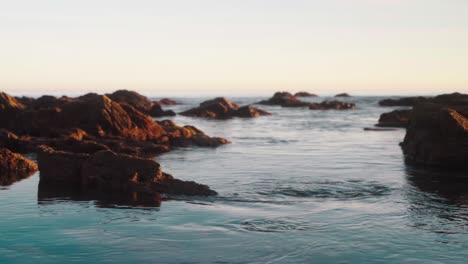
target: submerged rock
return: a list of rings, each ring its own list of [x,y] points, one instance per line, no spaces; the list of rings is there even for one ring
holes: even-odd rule
[[[405,110],[395,110],[391,112],[387,113],[383,113],[380,117],[377,125],[375,126],[382,127],[406,127],[408,126],[412,111],[411,109],[407,109]]]
[[[338,93],[340,94],[336,94],[335,97],[350,97],[352,96],[347,93]]]
[[[411,117],[411,121],[408,127],[404,141],[401,145],[407,162],[430,166],[437,166],[447,168],[468,168],[468,105],[467,103],[468,95],[457,94],[453,94],[437,96],[428,103],[422,103],[415,106]]]
[[[293,95],[296,97],[317,97],[318,95],[307,92],[301,91],[303,92],[298,92],[295,94]]]
[[[219,97],[214,99],[203,102],[198,107],[190,109],[179,114],[186,116],[202,117],[206,118],[219,119],[227,119],[235,117],[256,117],[264,115],[272,115],[267,112],[254,107],[250,105],[241,107],[238,105],[223,97]]]
[[[163,173],[160,164],[151,159],[146,159],[123,154],[117,154],[109,150],[100,151],[93,154],[73,153],[57,151],[43,145],[38,154],[38,161],[41,180],[41,184],[49,184],[53,186],[59,186],[63,185],[72,188],[78,189],[82,192],[87,193],[93,193],[113,195],[120,195],[124,197],[139,195],[155,195],[162,193],[184,195],[199,195],[203,196],[216,195],[215,191],[211,190],[208,186],[199,184],[194,182],[187,182],[175,179],[170,175]]]
[[[4,148],[0,148],[0,185],[10,185],[14,183],[30,176],[36,172],[38,168],[34,162],[24,157],[19,154],[11,152],[9,149]]]
[[[418,96],[420,97],[407,97],[395,99],[386,99],[379,101],[379,105],[382,106],[413,106],[420,103],[428,102],[430,100],[429,98]]]

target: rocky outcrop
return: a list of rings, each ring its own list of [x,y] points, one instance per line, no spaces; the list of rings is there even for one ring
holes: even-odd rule
[[[78,189],[82,192],[116,195],[124,197],[139,195],[157,195],[161,193],[183,195],[199,195],[203,196],[216,195],[216,192],[212,190],[207,186],[191,182],[187,182],[175,179],[170,175],[163,173],[160,164],[153,160],[135,157],[123,154],[117,154],[108,150],[99,151],[91,155],[87,154],[57,151],[45,146],[41,146],[38,155],[38,160],[41,182],[43,184],[61,185]]]
[[[405,110],[395,110],[391,112],[387,113],[383,113],[380,117],[377,125],[375,126],[382,127],[406,127],[408,126],[412,111],[411,109],[407,109]]]
[[[307,92],[301,91],[303,92],[298,92],[295,94],[293,95],[296,97],[317,97],[318,95]]]
[[[346,102],[336,101],[324,101],[320,103],[310,103],[309,108],[309,109],[314,110],[346,110],[353,109],[357,106],[355,104]]]
[[[162,120],[157,123],[164,128],[167,133],[165,139],[170,146],[186,147],[191,145],[207,147],[216,147],[225,144],[232,143],[225,139],[217,137],[211,137],[207,135],[202,131],[193,126],[177,126],[173,121],[169,120]]]
[[[429,166],[437,166],[447,168],[468,168],[468,105],[467,103],[468,95],[456,94],[443,95],[435,97],[431,102],[418,104],[413,109],[410,123],[407,129],[406,135],[403,143],[401,144],[406,161],[417,164]]]
[[[338,93],[340,94],[336,94],[335,97],[350,97],[352,96],[346,93]]]
[[[10,185],[15,182],[19,181],[30,176],[36,172],[38,168],[34,162],[20,155],[21,154],[14,153],[9,150],[5,148],[0,148],[0,185]]]
[[[217,119],[227,119],[235,117],[256,117],[266,115],[272,115],[267,112],[254,107],[250,105],[241,107],[238,105],[223,97],[219,97],[214,99],[203,102],[198,107],[190,109],[179,114],[186,116],[199,117]]]
[[[258,102],[258,104],[265,105],[278,105],[284,107],[307,107],[311,104],[310,103],[301,101],[290,93],[288,92],[276,92],[273,96],[272,98]]]
[[[379,101],[379,105],[382,106],[413,106],[420,103],[428,102],[430,99],[426,97],[422,97],[420,96],[418,97],[406,97],[394,99],[386,99]]]
[[[153,102],[146,97],[138,93],[133,91],[124,90],[120,90],[110,94],[105,95],[112,100],[118,103],[130,105],[139,111],[143,113],[148,114],[154,117],[170,116],[174,116],[176,114],[171,110],[164,111],[159,104]]]

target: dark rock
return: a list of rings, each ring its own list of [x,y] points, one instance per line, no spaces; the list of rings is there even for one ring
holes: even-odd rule
[[[164,98],[159,101],[158,102],[163,105],[175,105],[179,104],[175,101],[171,99],[167,98]]]
[[[350,97],[352,96],[346,93],[341,93],[334,96],[337,97]]]
[[[310,103],[301,101],[290,93],[288,92],[276,92],[273,96],[272,98],[258,102],[258,104],[267,105],[279,105],[283,107],[307,107],[311,104]]]
[[[32,161],[20,155],[21,154],[14,153],[9,150],[5,148],[0,148],[0,185],[10,185],[15,182],[19,181],[30,176],[36,172],[37,168],[36,164]]]
[[[58,186],[63,185],[81,190],[81,192],[92,193],[110,194],[117,195],[124,197],[139,195],[152,195],[158,193],[189,195],[213,195],[217,194],[206,186],[191,182],[186,182],[174,179],[171,175],[163,173],[160,164],[153,160],[141,158],[123,154],[117,154],[108,150],[99,151],[91,155],[85,154],[69,153],[60,151],[56,151],[48,147],[43,146],[38,154],[38,159],[41,181]]]
[[[106,94],[110,99],[118,103],[122,104],[126,104],[130,105],[139,111],[154,117],[170,116],[174,116],[176,114],[171,110],[164,111],[159,104],[155,104],[148,98],[138,93],[133,91],[124,90],[120,90],[110,94]]]
[[[303,92],[298,92],[293,96],[298,97],[317,97],[318,95],[307,92],[301,91]]]
[[[310,103],[309,108],[309,109],[314,110],[344,110],[353,109],[357,106],[355,104],[346,102],[336,101],[324,101],[320,103]]]
[[[223,97],[212,99],[201,103],[200,106],[180,113],[181,115],[188,116],[202,117],[206,118],[219,119],[226,119],[236,117],[257,117],[263,115],[271,115],[268,112],[261,110],[249,105],[247,106],[241,107],[238,105]]]
[[[444,95],[436,97],[431,103],[424,103],[416,105],[413,110],[410,123],[407,129],[406,135],[403,143],[401,144],[406,161],[417,164],[431,166],[437,166],[447,168],[468,168],[468,106],[466,102],[467,95],[455,94],[450,95]]]
[[[424,97],[419,97],[421,96],[417,97],[407,97],[395,99],[386,99],[379,101],[379,105],[382,106],[413,106],[417,104],[426,102],[431,99]]]
[[[394,110],[394,111],[387,113],[383,113],[380,117],[377,125],[375,126],[382,127],[406,127],[409,125],[409,121],[411,116],[412,110]]]
[[[182,127],[178,126],[173,122],[169,120],[157,121],[165,130],[167,133],[167,140],[171,146],[186,147],[192,145],[200,146],[205,147],[216,147],[224,144],[228,144],[232,142],[225,139],[217,137],[211,137],[207,135],[202,131],[193,126],[186,126]]]
[[[368,127],[364,128],[364,131],[396,131],[399,129],[395,128],[379,128],[371,127]]]
[[[173,111],[171,110],[163,110],[160,105],[156,104],[154,104],[148,112],[149,115],[153,117],[159,117],[170,116],[174,116],[177,114]]]

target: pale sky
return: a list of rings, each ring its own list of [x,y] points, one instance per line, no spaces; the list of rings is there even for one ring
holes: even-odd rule
[[[0,90],[15,94],[29,93],[42,94],[46,93],[69,94],[93,91],[106,92],[123,88],[136,90],[148,95],[176,95],[189,94],[246,95],[269,94],[277,90],[297,91],[302,90],[323,94],[346,92],[357,94],[430,94],[456,91],[468,92],[468,0],[191,0],[0,0]]]

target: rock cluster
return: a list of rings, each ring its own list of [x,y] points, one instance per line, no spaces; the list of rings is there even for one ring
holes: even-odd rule
[[[288,92],[276,92],[271,99],[258,102],[258,104],[267,105],[278,105],[284,107],[307,107],[312,110],[340,110],[353,109],[356,107],[355,104],[346,102],[336,101],[324,101],[320,103],[305,102],[300,100],[295,96]]]
[[[395,99],[386,99],[379,101],[379,105],[382,106],[413,106],[420,103],[428,102],[430,99],[426,97],[422,97],[420,96],[418,97],[406,97]]]
[[[177,115],[171,110],[166,110],[166,111],[161,108],[161,103],[157,102],[153,102],[146,97],[137,93],[137,92],[125,90],[120,90],[110,94],[106,94],[110,99],[118,103],[122,103],[127,104],[133,107],[139,111],[143,113],[147,114],[153,117],[173,116]],[[168,100],[164,102],[169,102]]]
[[[223,97],[219,97],[214,99],[203,102],[198,107],[190,109],[179,114],[186,116],[201,117],[205,118],[220,119],[227,119],[235,117],[256,117],[260,116],[271,115],[271,114],[267,112],[249,105],[241,107],[238,105]]]
[[[216,147],[230,142],[225,139],[209,136],[193,126],[180,127],[168,120],[156,121],[151,118],[150,114],[161,109],[159,105],[152,102],[147,98],[135,92],[122,90],[108,95],[88,94],[76,98],[45,96],[36,99],[24,97],[16,98],[0,92],[0,114],[1,184],[9,184],[28,176],[37,169],[36,165],[20,155],[10,152],[26,153],[39,152],[38,161],[41,178],[41,186],[54,186],[66,183],[82,187],[87,191],[95,187],[95,192],[103,194],[107,193],[106,188],[113,190],[116,184],[121,187],[114,189],[122,191],[122,197],[127,197],[122,190],[137,191],[153,197],[158,192],[173,194],[198,195],[212,195],[216,193],[205,186],[191,182],[183,182],[161,172],[158,163],[148,158],[168,151],[176,147],[184,147],[193,145],[207,147]],[[147,170],[154,174],[144,174]],[[90,182],[99,183],[97,187]]]
[[[307,92],[301,91],[302,92],[298,92],[293,95],[296,97],[317,97],[318,95]]]
[[[352,96],[346,93],[338,93],[340,94],[336,94],[335,97],[350,97]]]

